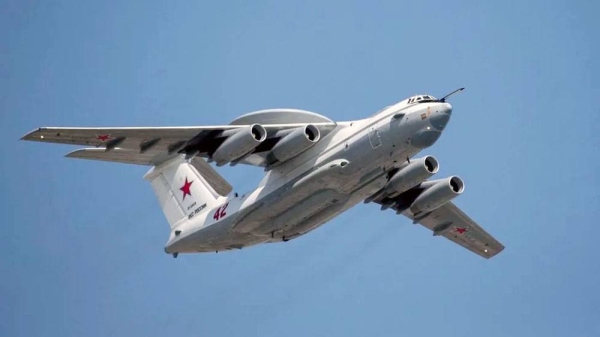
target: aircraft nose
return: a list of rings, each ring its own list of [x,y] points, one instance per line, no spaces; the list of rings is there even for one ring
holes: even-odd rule
[[[449,103],[443,102],[445,103],[439,103],[439,106],[437,106],[432,110],[436,111],[431,115],[430,120],[431,125],[436,129],[440,131],[444,129],[448,122],[451,116],[452,111],[452,107]]]
[[[450,115],[452,112],[452,108],[451,104],[450,104],[446,102],[440,104],[443,105],[440,108],[442,111],[443,112]]]

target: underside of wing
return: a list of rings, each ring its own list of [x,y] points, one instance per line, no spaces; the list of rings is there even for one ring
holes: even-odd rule
[[[210,148],[213,142],[219,142],[219,135],[228,130],[240,128],[240,126],[212,126],[210,127],[117,127],[113,128],[97,127],[43,127],[29,133],[22,137],[23,140],[76,145],[93,146],[99,149],[110,151],[118,148],[122,150],[136,151],[142,154],[155,155],[163,153],[169,154],[178,153],[189,141],[199,138],[209,138],[212,142],[205,142],[205,147]]]
[[[416,217],[408,210],[402,213],[432,231],[434,236],[442,236],[483,257],[488,259],[500,253],[505,247],[488,233],[473,220],[451,202],[449,202],[434,210],[422,218]]]
[[[26,134],[22,140],[87,146],[91,147],[70,152],[66,157],[144,165],[157,165],[179,154],[184,154],[189,157],[198,156],[217,161],[217,165],[230,164],[246,164],[267,167],[275,165],[286,156],[281,154],[287,153],[303,146],[307,148],[313,144],[302,139],[316,134],[316,140],[328,133],[336,127],[336,123],[318,114],[302,110],[284,109],[258,111],[243,116],[228,125],[214,126],[169,127],[43,127]],[[273,155],[274,151],[280,153],[279,157]]]
[[[416,216],[408,209],[399,209],[395,206],[389,207],[400,213],[412,220],[414,224],[418,223],[432,231],[434,236],[442,236],[455,243],[487,259],[491,258],[501,252],[505,247],[456,206],[451,202],[449,202],[428,213]]]
[[[443,179],[422,181],[423,176],[417,176],[421,179],[411,181],[410,175],[417,171],[410,171],[411,168],[419,170],[423,163],[427,163],[427,157],[415,160],[397,172],[392,172],[387,185],[364,202],[374,202],[382,205],[382,210],[391,209],[411,219],[414,224],[418,223],[432,231],[434,236],[442,236],[485,258],[491,258],[503,250],[504,246],[500,243],[461,210],[453,204],[450,200],[462,193],[464,189],[464,182],[458,177],[454,176]],[[438,171],[434,169],[426,173],[430,175]],[[433,164],[437,168],[437,162],[429,161]]]

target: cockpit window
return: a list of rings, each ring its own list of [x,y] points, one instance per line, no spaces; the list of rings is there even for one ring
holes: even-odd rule
[[[424,95],[422,96],[414,96],[408,99],[407,104],[419,103],[428,102],[434,102],[438,100],[434,97],[429,95]]]

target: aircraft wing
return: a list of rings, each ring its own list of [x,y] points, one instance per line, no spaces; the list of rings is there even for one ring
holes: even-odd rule
[[[31,132],[22,137],[23,140],[88,146],[88,148],[79,149],[68,154],[67,157],[144,165],[157,165],[180,154],[187,154],[210,158],[219,146],[238,129],[252,125],[243,123],[218,126],[149,127],[42,127]],[[269,164],[266,158],[268,153],[281,138],[296,128],[305,126],[310,123],[288,123],[266,124],[262,125],[267,132],[267,138],[248,155],[241,159],[238,163],[260,166],[265,166]],[[319,121],[319,123],[311,123],[319,129],[322,136],[335,128],[336,123],[327,121]]]
[[[418,223],[432,231],[434,236],[442,236],[487,259],[491,258],[503,250],[504,246],[495,239],[474,221],[456,206],[452,202],[448,202],[430,213],[423,217],[416,217],[408,210],[401,211],[401,213],[412,220],[414,224]],[[389,207],[398,211],[396,206]],[[374,202],[380,203],[378,200]]]

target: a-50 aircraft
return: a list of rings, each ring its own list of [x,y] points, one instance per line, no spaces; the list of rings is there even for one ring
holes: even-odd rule
[[[417,95],[385,108],[369,118],[346,122],[337,122],[313,112],[291,109],[262,110],[241,116],[227,125],[178,127],[97,127],[91,128],[43,127],[24,135],[24,140],[92,146],[69,153],[67,157],[153,166],[144,177],[150,182],[171,228],[165,251],[175,257],[180,253],[211,252],[238,249],[256,244],[287,241],[308,233],[361,201],[379,204],[382,210],[390,209],[431,230],[434,236],[442,236],[485,258],[493,257],[505,248],[450,201],[464,191],[464,182],[457,176],[428,181],[439,170],[438,161],[432,156],[410,159],[436,142],[451,117],[452,107],[445,99],[462,88],[441,99],[428,95]],[[207,163],[214,162],[218,166],[244,164],[264,167],[266,173],[256,190],[244,195],[233,194],[231,185]]]

